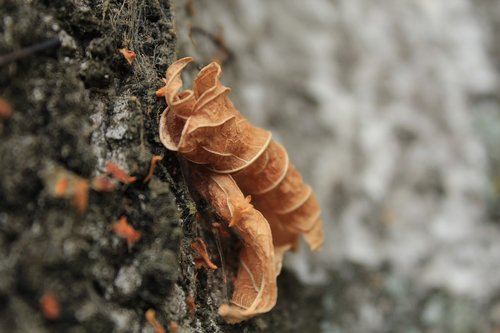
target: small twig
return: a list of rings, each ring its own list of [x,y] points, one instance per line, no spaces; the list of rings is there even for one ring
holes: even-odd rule
[[[40,42],[39,42],[24,48],[12,52],[4,55],[0,55],[0,67],[4,66],[17,60],[28,56],[40,51],[50,48],[60,46],[61,43],[58,37],[56,37]]]

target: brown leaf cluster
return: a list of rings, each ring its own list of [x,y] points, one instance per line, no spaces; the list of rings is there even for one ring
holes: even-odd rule
[[[270,310],[276,302],[276,277],[279,273],[283,256],[286,251],[297,247],[299,235],[303,236],[314,251],[322,245],[323,237],[319,204],[310,186],[304,183],[299,173],[290,162],[286,150],[272,139],[270,132],[252,125],[236,109],[228,97],[230,89],[220,84],[221,67],[214,62],[203,68],[195,78],[192,90],[182,90],[181,73],[192,58],[183,58],[172,64],[166,72],[165,86],[157,91],[157,96],[165,96],[168,106],[160,118],[160,138],[166,148],[178,152],[188,160],[203,167],[197,168],[193,181],[195,187],[240,236],[243,246],[240,255],[240,265],[231,302],[220,307],[219,311],[226,321],[232,323],[241,321]]]

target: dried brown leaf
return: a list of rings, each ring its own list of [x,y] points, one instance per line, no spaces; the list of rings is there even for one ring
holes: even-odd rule
[[[240,255],[240,266],[234,284],[234,291],[230,303],[221,305],[218,313],[229,323],[236,323],[250,318],[258,314],[267,312],[275,306],[277,295],[276,276],[273,245],[270,227],[263,215],[250,205],[231,176],[212,173],[208,171],[198,170],[194,175],[193,182],[195,187],[203,197],[210,201],[215,211],[227,221],[233,221],[232,229],[239,235],[243,246]]]
[[[238,112],[228,98],[229,88],[223,86],[219,80],[221,69],[217,63],[212,63],[202,69],[194,81],[193,90],[179,91],[182,86],[181,72],[192,59],[183,58],[171,65],[167,71],[165,88],[167,102],[169,106],[162,115],[160,122],[160,138],[168,149],[178,151],[190,161],[203,165],[217,173],[231,173],[245,195],[252,195],[257,209],[262,211],[271,224],[277,224],[276,232],[284,231],[297,234],[309,234],[305,238],[311,248],[318,249],[323,241],[321,221],[317,222],[320,212],[320,207],[310,187],[303,182],[302,178],[294,166],[290,164],[286,150],[280,145],[272,140],[269,132],[253,126]],[[287,238],[274,233],[272,237],[282,239]],[[313,226],[317,226],[314,233],[309,232]],[[273,218],[267,217],[267,212],[273,213]]]
[[[189,58],[184,58],[171,65],[167,71],[165,94],[169,106],[164,112],[160,120],[160,138],[162,142],[168,149],[180,152],[189,160],[195,163],[209,165],[213,171],[221,173],[229,173],[239,171],[252,163],[259,157],[269,144],[271,140],[270,132],[254,127],[238,113],[227,96],[230,90],[218,81],[221,72],[219,64],[213,63],[202,69],[196,79],[194,91],[187,90],[181,93],[177,93],[183,83],[180,77],[182,69],[192,60]],[[231,133],[231,138],[227,136]]]
[[[283,147],[271,139],[271,133],[251,125],[236,109],[228,97],[230,89],[220,84],[221,67],[214,62],[203,68],[194,80],[193,89],[181,91],[182,85],[181,72],[192,59],[184,58],[172,64],[167,71],[164,87],[157,91],[157,95],[165,96],[168,106],[160,118],[160,139],[167,148],[178,152],[191,162],[205,166],[205,171],[199,171],[196,186],[218,214],[224,218],[241,237],[244,246],[240,256],[240,266],[231,303],[221,306],[220,312],[228,322],[237,322],[269,310],[275,303],[275,276],[280,270],[284,253],[298,246],[298,237],[302,235],[312,249],[319,249],[324,240],[319,204],[310,186],[304,183],[298,171],[289,162],[288,154]],[[250,205],[250,194],[254,200]],[[214,173],[207,173],[207,169]]]

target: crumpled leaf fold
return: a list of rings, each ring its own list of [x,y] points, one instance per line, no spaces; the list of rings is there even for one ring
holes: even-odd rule
[[[267,312],[273,308],[277,300],[276,267],[271,231],[269,225],[263,215],[248,202],[232,177],[225,174],[217,174],[205,169],[199,169],[191,173],[193,182],[197,190],[206,200],[210,200],[212,207],[218,215],[228,221],[233,220],[234,216],[238,216],[232,225],[233,230],[239,235],[242,246],[239,256],[240,260],[240,265],[234,285],[234,291],[230,303],[220,305],[219,314],[229,323],[236,323],[250,318],[258,314]]]
[[[193,59],[183,58],[173,63],[167,70],[164,86],[157,91],[157,95],[165,96],[168,106],[160,118],[160,139],[167,149],[176,151],[188,160],[206,170],[197,173],[205,175],[197,178],[197,189],[214,208],[240,236],[244,245],[240,255],[240,265],[231,304],[221,306],[220,312],[226,321],[234,323],[271,309],[276,300],[275,279],[280,270],[284,252],[297,247],[299,235],[303,237],[313,251],[319,249],[324,239],[319,203],[310,186],[304,183],[300,174],[291,163],[285,148],[272,139],[271,132],[254,126],[236,110],[229,98],[230,89],[220,83],[221,69],[215,61],[204,67],[194,79],[192,90],[182,90],[182,71]]]

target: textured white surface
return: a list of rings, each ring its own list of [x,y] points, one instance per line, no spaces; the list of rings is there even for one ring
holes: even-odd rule
[[[438,287],[483,300],[500,289],[500,228],[488,220],[485,210],[489,181],[487,175],[487,152],[474,128],[474,96],[494,94],[498,86],[496,74],[487,52],[490,33],[472,1],[401,0],[369,1],[354,0],[278,1],[228,1],[199,2],[193,16],[182,19],[178,25],[180,39],[186,40],[188,21],[211,32],[222,32],[226,45],[234,54],[234,59],[226,65],[222,81],[234,90],[231,96],[240,111],[259,125],[273,130],[274,137],[285,144],[293,160],[315,189],[322,204],[327,240],[322,253],[312,255],[305,249],[288,261],[304,281],[322,282],[328,269],[341,269],[343,263],[354,262],[373,269],[387,264],[396,278],[409,279],[420,288]],[[197,47],[185,42],[180,44],[180,55],[199,54],[198,61],[205,63],[221,53],[201,36],[192,35]],[[361,313],[377,322],[377,313],[367,305]]]

